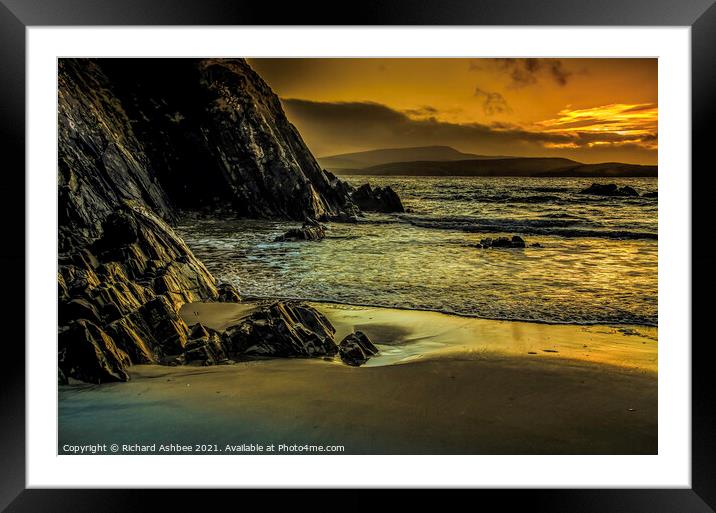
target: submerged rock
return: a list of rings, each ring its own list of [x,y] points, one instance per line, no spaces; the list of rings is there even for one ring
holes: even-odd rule
[[[282,235],[276,238],[274,242],[284,242],[307,241],[319,241],[325,238],[325,227],[318,222],[313,220],[307,220],[301,228],[292,228]]]
[[[520,237],[515,235],[511,238],[506,237],[488,238],[481,239],[480,243],[475,246],[479,248],[484,249],[497,248],[495,249],[504,248],[526,248],[526,241]]]
[[[351,197],[354,203],[363,210],[386,213],[391,213],[395,212],[400,213],[404,212],[404,208],[399,197],[390,186],[372,188],[369,184],[363,184],[352,192]]]
[[[244,356],[287,357],[314,357],[335,355],[338,349],[333,339],[335,329],[324,315],[304,303],[292,301],[280,301],[258,310],[238,324],[227,328],[223,334],[223,344],[228,357],[233,358]]]
[[[605,196],[615,196],[632,197],[639,196],[638,191],[629,186],[618,187],[615,183],[607,184],[600,184],[594,183],[589,187],[578,192],[581,194],[585,194]]]
[[[643,197],[650,198],[657,198],[658,196],[658,191],[653,191],[655,192],[648,192],[642,195]]]
[[[362,331],[357,331],[346,336],[341,342],[338,347],[341,360],[345,363],[352,366],[359,366],[363,364],[372,356],[378,354],[379,350]]]

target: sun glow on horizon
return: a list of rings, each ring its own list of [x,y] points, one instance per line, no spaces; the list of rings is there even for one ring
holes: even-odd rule
[[[385,148],[443,145],[467,152],[489,155],[542,156],[565,157],[587,163],[613,161],[641,164],[656,164],[658,143],[658,60],[651,59],[611,58],[509,58],[503,59],[415,58],[314,58],[310,59],[250,59],[250,63],[280,97],[290,121],[295,124],[314,154],[322,156]]]

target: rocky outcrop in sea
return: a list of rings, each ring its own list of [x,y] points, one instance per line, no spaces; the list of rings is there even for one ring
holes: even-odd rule
[[[319,241],[325,238],[325,227],[315,220],[308,220],[299,228],[293,228],[289,230],[275,239],[275,242],[286,242],[309,241]]]
[[[203,210],[249,217],[306,220],[354,220],[359,210],[350,196],[351,187],[320,168],[293,125],[287,120],[277,96],[243,59],[60,59],[58,66],[58,148],[59,241],[58,276],[59,323],[58,360],[60,383],[72,378],[93,383],[128,380],[127,366],[140,363],[219,362],[242,353],[313,356],[339,351],[328,334],[333,328],[325,319],[301,306],[282,304],[260,313],[229,339],[203,327],[190,329],[177,313],[182,304],[195,301],[241,301],[239,292],[229,285],[220,285],[171,228],[180,210]]]
[[[639,193],[633,188],[629,186],[624,186],[620,187],[616,184],[613,183],[609,184],[600,184],[594,183],[589,187],[578,192],[582,194],[605,196],[632,197],[639,196]]]
[[[379,212],[384,213],[401,213],[406,212],[399,197],[390,186],[372,188],[369,184],[364,184],[350,192],[350,197],[362,210]]]

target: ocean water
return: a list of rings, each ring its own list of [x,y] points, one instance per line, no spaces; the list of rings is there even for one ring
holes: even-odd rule
[[[244,296],[296,298],[353,304],[433,310],[494,319],[526,320],[553,323],[657,325],[657,198],[616,198],[581,195],[577,192],[594,182],[630,185],[641,193],[657,191],[657,178],[612,179],[480,177],[351,177],[347,180],[353,184],[390,185],[398,192],[408,212],[404,214],[368,214],[357,224],[328,223],[328,236],[321,242],[275,243],[273,239],[298,223],[269,221],[183,218],[178,230],[189,246],[219,280],[234,283]],[[473,246],[485,237],[520,235],[529,243],[526,249],[478,249]],[[543,247],[528,247],[537,242]]]

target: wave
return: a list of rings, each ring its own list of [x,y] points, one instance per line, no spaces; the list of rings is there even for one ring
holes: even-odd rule
[[[650,317],[638,315],[607,316],[587,319],[575,316],[570,317],[546,319],[542,317],[495,315],[467,312],[446,308],[434,308],[427,306],[409,305],[387,302],[368,302],[351,300],[335,297],[324,296],[320,297],[304,296],[284,296],[244,295],[244,301],[285,300],[305,301],[317,303],[328,303],[348,306],[368,308],[385,308],[409,311],[426,311],[462,317],[501,321],[520,322],[554,325],[576,325],[583,326],[610,325],[628,326],[633,325],[658,327],[658,322]]]
[[[423,218],[400,216],[402,220],[418,227],[431,229],[456,230],[472,233],[514,233],[532,235],[557,236],[571,238],[642,239],[651,240],[657,240],[659,234],[652,232],[610,228],[606,229],[592,226],[580,227],[580,220],[569,218],[533,219],[503,219],[497,220],[463,217]]]
[[[638,196],[634,197],[582,195],[576,193],[561,191],[553,191],[549,188],[543,191],[532,190],[532,194],[494,193],[456,191],[452,192],[425,192],[421,194],[411,194],[405,197],[418,201],[450,202],[498,203],[507,205],[512,204],[541,204],[564,205],[618,205],[622,204],[650,206],[654,205],[654,198]],[[554,194],[554,192],[561,192],[564,194]]]
[[[582,202],[577,200],[551,195],[524,195],[524,196],[508,194],[492,194],[472,193],[456,192],[452,194],[439,193],[437,194],[426,193],[415,198],[419,200],[438,201],[461,201],[483,203],[560,203],[569,203]]]

